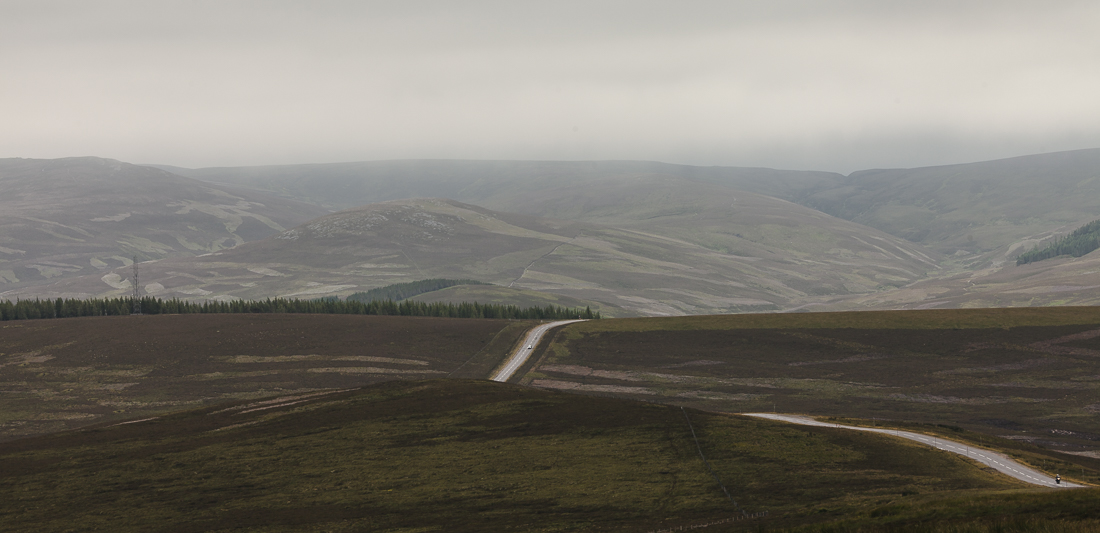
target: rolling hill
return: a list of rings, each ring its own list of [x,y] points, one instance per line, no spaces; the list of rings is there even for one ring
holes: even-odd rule
[[[777,199],[706,184],[693,184],[711,192],[702,202],[696,189],[678,197],[674,191],[692,186],[644,189],[644,200],[629,193],[639,188],[634,178],[589,196],[596,199],[620,198],[624,201],[578,203],[571,189],[544,198],[546,207],[569,217],[568,221],[497,212],[445,199],[423,199],[382,202],[325,216],[263,240],[193,258],[173,258],[141,266],[146,292],[159,297],[256,298],[275,296],[304,298],[346,294],[372,287],[429,278],[469,278],[513,289],[532,290],[588,302],[611,316],[618,314],[669,315],[783,309],[826,298],[873,292],[919,280],[935,264],[935,258],[896,238]],[[8,297],[37,294],[70,297],[125,295],[101,275],[60,281],[47,287],[8,292]],[[112,274],[126,280],[130,274],[121,270]]]
[[[62,279],[89,274],[108,275],[114,268],[130,264],[135,256],[140,261],[208,253],[270,236],[326,212],[318,207],[261,193],[240,191],[171,174],[161,170],[104,159],[88,157],[50,160],[0,159],[0,271],[0,295],[9,290],[45,284]],[[120,277],[111,280],[121,286]]]
[[[981,470],[961,457],[880,436],[830,428],[801,428],[785,424],[609,398],[589,398],[486,382],[452,380],[393,382],[346,390],[242,400],[156,417],[0,444],[0,529],[26,531],[108,528],[113,531],[356,531],[651,531],[709,526],[710,531],[768,530],[843,521],[872,528],[918,520],[926,524],[979,524],[991,513],[1003,520],[1043,520],[1084,531],[1095,524],[1094,490],[1023,492],[1019,482]]]

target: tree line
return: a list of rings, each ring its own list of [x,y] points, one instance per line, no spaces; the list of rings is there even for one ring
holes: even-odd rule
[[[1016,262],[1017,266],[1060,256],[1067,255],[1074,257],[1081,257],[1095,250],[1100,248],[1100,219],[1084,225],[1065,237],[1056,240],[1042,249],[1036,246],[1031,250],[1019,255]]]
[[[281,313],[378,315],[465,318],[530,319],[600,319],[600,312],[593,312],[588,306],[584,309],[559,307],[552,305],[522,308],[512,305],[468,303],[427,303],[414,301],[374,300],[370,301],[274,299],[193,302],[177,299],[164,300],[147,296],[138,300],[142,314]],[[116,298],[21,300],[14,301],[0,300],[0,321],[16,320],[118,315],[131,315],[135,306],[132,297]]]

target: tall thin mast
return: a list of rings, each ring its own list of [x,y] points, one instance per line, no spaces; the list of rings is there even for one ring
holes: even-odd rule
[[[140,291],[139,278],[139,268],[137,259],[135,255],[132,266],[133,267],[132,288],[132,299],[133,307],[132,314],[137,315],[141,315]]]

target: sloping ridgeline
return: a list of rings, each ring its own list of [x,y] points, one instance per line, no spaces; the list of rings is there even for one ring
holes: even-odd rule
[[[1095,250],[1100,248],[1100,220],[1096,220],[1077,229],[1068,236],[1059,239],[1042,249],[1036,247],[1018,256],[1017,261],[1017,266],[1065,255],[1076,257],[1081,257]]]
[[[446,279],[435,278],[405,283],[394,284],[365,291],[353,293],[348,296],[346,300],[367,302],[378,300],[389,300],[398,301],[422,294],[460,285],[488,285],[490,284],[470,279]]]

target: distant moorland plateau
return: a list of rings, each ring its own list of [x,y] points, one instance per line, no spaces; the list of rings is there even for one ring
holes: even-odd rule
[[[652,316],[774,311],[1083,305],[1100,303],[1100,251],[1077,258],[1059,257],[1016,267],[1014,257],[1100,217],[1100,153],[1100,149],[1026,156],[996,161],[913,169],[862,171],[848,174],[726,167],[698,167],[648,162],[404,161],[202,169],[142,166],[89,157],[54,160],[6,159],[0,167],[0,298],[112,297],[130,294],[131,260],[138,258],[142,294],[189,299],[342,297],[372,288],[429,278],[473,279],[493,285],[456,287],[416,297],[430,301],[473,299],[485,302],[587,305],[607,316]]]

